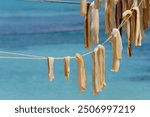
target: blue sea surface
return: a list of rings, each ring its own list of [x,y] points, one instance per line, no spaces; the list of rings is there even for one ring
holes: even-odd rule
[[[71,61],[71,73],[69,82],[64,76],[64,66],[63,61],[55,61],[54,68],[55,75],[55,79],[52,83],[48,81],[48,77],[47,60],[26,60],[4,59],[0,59],[0,99],[15,100],[19,99],[20,100],[24,99],[26,100],[30,99],[37,100],[56,100],[65,99],[63,100],[71,99],[75,100],[86,99],[100,100],[104,99],[108,100],[135,99],[143,100],[150,99],[150,58],[149,54],[150,46],[150,30],[145,30],[145,37],[143,40],[143,47],[133,47],[133,54],[132,58],[128,58],[126,50],[127,46],[127,41],[123,32],[123,43],[124,47],[123,54],[123,59],[122,59],[119,73],[115,73],[111,72],[112,60],[112,48],[110,43],[105,44],[106,50],[106,80],[107,86],[97,97],[93,96],[92,87],[92,59],[91,55],[84,57],[87,77],[87,90],[83,93],[78,93],[77,74],[77,67],[75,59]],[[45,56],[52,56],[57,57],[71,55],[69,56],[74,56],[77,52],[82,54],[88,51],[84,48],[83,27],[83,22],[84,18],[80,16],[79,11],[79,5],[73,5],[37,2],[27,2],[23,0],[8,0],[4,1],[0,0],[0,51],[6,51]],[[104,8],[102,7],[100,11],[100,43],[104,42],[107,38],[104,28],[105,21],[104,18]],[[4,56],[4,54],[0,54],[0,56]]]

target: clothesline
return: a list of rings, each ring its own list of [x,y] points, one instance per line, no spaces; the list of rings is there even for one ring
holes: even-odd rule
[[[8,57],[10,56],[6,57],[0,56],[0,59],[13,59],[26,60],[46,60],[48,58],[46,57],[39,58],[35,58],[23,57]]]
[[[43,2],[56,3],[69,4],[80,4],[80,2],[69,1],[57,0],[27,0],[25,1],[34,2]]]
[[[1,54],[9,54],[14,55],[23,56],[25,57],[14,57],[6,56],[8,57],[0,56],[0,59],[24,59],[31,60],[29,59],[34,60],[44,60],[48,58],[48,57],[43,56],[39,56],[26,54],[14,53],[12,52],[0,51]],[[82,56],[84,57],[89,55],[92,54],[93,50],[91,51],[90,51],[86,53],[81,55]],[[64,60],[64,57],[52,57],[56,60]],[[105,45],[112,37],[112,34],[111,36],[101,45]],[[75,59],[75,56],[71,56],[73,57],[70,57],[70,59]],[[29,58],[30,57],[32,58]]]
[[[14,55],[23,56],[21,57],[17,57],[5,56],[7,57],[4,56],[0,56],[0,59],[24,59],[31,60],[29,59],[34,60],[44,60],[48,58],[48,57],[43,56],[39,56],[27,54],[16,53],[12,52],[0,51],[1,54],[7,54]],[[129,18],[127,18],[123,20],[122,21],[120,25],[119,25],[117,29],[118,29],[122,28],[127,21],[128,21],[131,16],[130,14],[128,17]],[[104,45],[109,42],[112,37],[112,35],[111,35],[105,40],[107,41],[105,41],[100,45]],[[88,52],[80,55],[83,57],[87,56],[93,53],[93,50]],[[64,60],[64,57],[52,57],[56,60]],[[141,1],[138,6],[139,8],[140,6],[144,0],[141,0]],[[70,59],[75,59],[75,56],[71,56]],[[133,8],[134,4],[135,3],[133,3],[130,9],[131,10]],[[55,1],[53,0],[48,0],[51,1]],[[61,2],[63,2],[62,0]]]

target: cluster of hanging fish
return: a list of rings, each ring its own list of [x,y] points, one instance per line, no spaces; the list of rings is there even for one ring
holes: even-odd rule
[[[84,42],[85,48],[90,49],[92,44],[98,44],[99,42],[99,11],[101,4],[101,0],[96,0],[91,3],[90,3],[86,0],[80,0],[80,15],[84,17]],[[89,21],[91,20],[90,17],[91,11],[92,13],[92,23]],[[92,8],[92,12],[91,10]]]
[[[122,34],[122,30],[126,31],[128,43],[128,55],[131,56],[132,54],[132,42],[134,39],[134,45],[137,46],[141,46],[141,41],[144,36],[144,29],[145,31],[148,27],[150,20],[150,0],[143,0],[142,5],[138,6],[142,0],[104,0],[105,4],[105,25],[106,33],[109,37],[110,36],[112,31],[114,28],[118,28],[122,21],[128,18],[130,18],[129,19],[125,25],[121,28],[119,29],[121,36]],[[102,0],[96,0],[91,3],[90,3],[86,0],[81,0],[80,11],[80,15],[85,17],[84,26],[84,38],[85,48],[90,49],[92,44],[98,44],[99,42],[99,9],[102,3]],[[92,13],[92,20],[90,23],[91,18],[90,17],[90,9]]]
[[[127,51],[129,56],[133,55],[132,54],[132,48],[133,44],[132,44],[134,41],[134,46],[141,46],[141,42],[143,37],[144,37],[144,30],[148,28],[148,26],[150,19],[150,4],[149,0],[143,0],[142,5],[138,6],[141,1],[142,0],[105,0],[105,22],[106,34],[111,37],[110,41],[112,45],[113,56],[112,69],[113,72],[118,72],[119,70],[120,65],[120,61],[122,58],[123,45],[122,44],[122,30],[126,31],[126,34],[128,42],[128,46]],[[106,87],[105,74],[105,48],[103,45],[99,44],[99,10],[102,3],[102,0],[95,0],[91,3],[90,3],[86,0],[80,0],[80,15],[84,17],[84,37],[85,48],[90,49],[92,44],[98,44],[98,45],[94,50],[92,54],[92,70],[93,94],[96,96],[100,92]],[[87,89],[86,84],[86,70],[84,64],[84,60],[82,56],[80,54],[76,54],[75,59],[77,64],[78,70],[78,86],[79,92],[83,92]],[[54,73],[53,68],[54,62],[54,58],[50,57],[48,59],[48,72],[49,79],[50,81],[54,80]],[[64,73],[67,79],[69,79],[70,75],[70,56],[68,56],[64,58]],[[129,18],[123,27],[119,29],[118,28],[122,21]],[[92,21],[90,21],[90,16],[92,12]]]
[[[104,89],[106,85],[105,78],[105,50],[104,46],[100,45],[98,45],[97,49],[96,47],[92,54],[93,62],[92,61],[93,65],[92,67],[93,83],[93,91],[94,95],[98,95],[98,93],[102,91],[103,87]],[[84,63],[84,60],[82,56],[78,53],[77,53],[75,57],[76,63],[77,63],[78,73],[78,86],[79,92],[83,92],[87,89],[86,86],[86,71]],[[55,80],[54,79],[54,69],[53,71],[54,64],[54,60],[56,60],[52,57],[48,57],[47,62],[48,60],[48,79],[51,81]],[[69,81],[70,73],[70,63],[71,57],[69,56],[65,57],[64,58],[64,74]]]

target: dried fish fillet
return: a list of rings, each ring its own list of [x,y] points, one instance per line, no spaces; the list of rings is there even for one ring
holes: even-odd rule
[[[94,96],[98,95],[98,93],[102,91],[102,89],[106,87],[105,76],[105,50],[104,46],[100,45],[96,48],[95,49],[92,55],[93,61],[92,67],[93,85],[93,92]]]
[[[131,10],[134,12],[135,16],[135,25],[134,38],[134,45],[137,46],[141,46],[141,41],[142,39],[140,25],[140,12],[138,7],[135,7]]]
[[[106,34],[109,35],[111,34],[111,30],[116,27],[115,14],[114,8],[115,2],[115,0],[105,0],[105,24]]]
[[[110,17],[110,13],[109,0],[105,0],[105,24],[106,34],[109,35],[111,34],[111,30],[110,32],[111,28]]]
[[[70,56],[68,56],[64,58],[64,73],[67,79],[69,79],[70,75]]]
[[[100,67],[98,61],[98,48],[95,48],[95,49],[92,55],[93,59],[93,65],[92,69],[93,79],[93,92],[94,96],[98,95],[98,93],[102,91],[101,83],[100,74]]]
[[[105,47],[103,45],[99,45],[98,48],[99,49],[98,52],[99,60],[100,72],[101,74],[100,73],[101,85],[102,89],[106,87],[105,74]]]
[[[87,0],[80,0],[80,15],[82,16],[86,16],[87,12]]]
[[[53,69],[54,62],[54,58],[52,57],[48,57],[47,62],[48,60],[48,79],[51,81],[55,80],[54,79],[54,67]]]
[[[99,10],[94,8],[94,6],[95,2],[94,1],[91,5],[92,9],[92,27],[91,25],[92,31],[92,44],[98,44],[99,42]]]
[[[120,65],[120,61],[122,58],[122,52],[123,48],[122,44],[122,40],[119,30],[114,28],[112,32],[113,38],[111,40],[113,51],[113,60],[112,71],[114,72],[118,72],[119,70]]]
[[[127,21],[127,23],[126,23],[126,35],[127,35],[127,40],[128,40],[128,48],[127,48],[128,55],[130,57],[132,56],[132,26],[131,23],[132,23],[132,20],[130,16],[132,16],[132,11],[131,10],[127,10],[123,13],[123,20],[126,20],[128,18],[130,19]],[[130,17],[130,18],[129,17]]]
[[[86,89],[86,73],[84,63],[83,57],[79,54],[76,54],[76,60],[78,67],[78,84],[79,92],[84,92]]]
[[[90,35],[91,37],[90,32],[90,3],[87,3],[87,13],[85,17],[84,24],[84,40],[85,48],[90,49],[91,47],[91,39]]]

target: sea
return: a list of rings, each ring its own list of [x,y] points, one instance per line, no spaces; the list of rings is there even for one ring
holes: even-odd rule
[[[112,62],[112,47],[110,43],[105,44],[106,52],[106,81],[107,85],[105,89],[97,96],[93,96],[92,83],[92,56],[90,55],[84,57],[87,79],[87,90],[83,93],[79,93],[78,89],[77,72],[77,65],[75,59],[71,60],[71,70],[69,82],[64,75],[64,65],[63,60],[55,61],[54,65],[54,69],[55,79],[51,83],[48,79],[48,73],[47,60],[29,60],[7,59],[0,58],[0,99],[3,100],[146,100],[150,99],[150,37],[150,31],[148,28],[145,32],[145,36],[142,42],[142,47],[133,47],[133,54],[131,58],[127,56],[127,40],[124,32],[122,37],[123,43],[123,57],[120,64],[120,69],[118,73],[111,72]],[[42,56],[62,57],[67,56],[73,56],[77,53],[83,54],[89,51],[84,48],[84,29],[83,31],[84,18],[80,16],[79,10],[80,6],[76,4],[64,4],[44,2],[34,2],[23,0],[0,0],[0,51],[12,52]],[[104,6],[102,6],[99,13],[100,19],[100,32],[99,36],[101,44],[109,37],[105,33],[105,25]],[[13,56],[0,53],[0,57],[7,56]],[[72,0],[78,2],[80,0]]]

